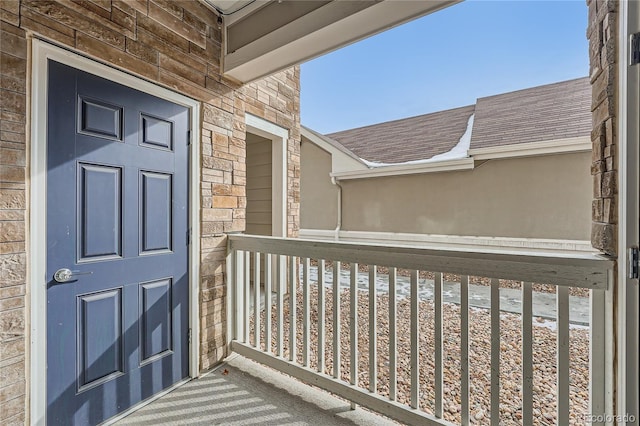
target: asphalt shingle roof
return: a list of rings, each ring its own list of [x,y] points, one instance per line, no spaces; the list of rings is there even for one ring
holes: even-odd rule
[[[474,123],[471,141],[471,148],[482,148],[494,146],[544,141],[584,136],[589,136],[592,128],[591,113],[591,86],[588,78],[581,78],[478,99],[476,105]]]
[[[396,163],[426,159],[450,150],[456,145],[466,129],[469,117],[475,113],[470,149],[588,136],[591,131],[591,86],[587,77],[481,98],[473,105],[347,130],[326,135],[360,158],[373,162]]]
[[[353,129],[326,135],[330,138],[336,140],[359,157],[374,162],[397,163],[430,158],[438,154],[449,151],[456,145],[466,129],[468,120],[474,111],[474,105],[459,108]]]

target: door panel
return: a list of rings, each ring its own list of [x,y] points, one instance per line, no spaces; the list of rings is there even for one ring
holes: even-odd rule
[[[78,236],[78,260],[92,260],[96,258],[121,257],[122,237],[122,169],[118,167],[85,164],[81,163],[77,166],[79,172],[78,181],[78,199],[77,203],[79,207]]]
[[[122,290],[117,288],[108,291],[78,296],[77,328],[78,332],[78,389],[81,390],[85,387],[95,385],[107,380],[112,376],[123,372],[122,317]]]
[[[171,279],[164,279],[156,281],[140,284],[141,296],[141,327],[140,331],[141,363],[145,363],[160,355],[169,353],[172,349],[172,341],[171,331],[172,327],[171,302]]]
[[[171,122],[147,115],[141,113],[141,145],[153,148],[163,148],[171,151],[173,146],[172,141],[172,124]]]
[[[155,251],[167,250],[171,250],[172,221],[171,214],[171,200],[172,176],[168,174],[146,172],[141,172],[141,224],[140,228],[141,236],[141,253],[151,253]]]
[[[189,110],[181,106],[55,62],[50,60],[47,132],[47,424],[98,424],[188,376],[188,219],[187,198]],[[75,271],[70,282],[59,283],[52,278],[61,267]]]
[[[105,137],[117,140],[121,140],[122,128],[122,119],[123,109],[122,107],[95,100],[87,99],[80,96],[79,121],[79,132],[99,137]]]

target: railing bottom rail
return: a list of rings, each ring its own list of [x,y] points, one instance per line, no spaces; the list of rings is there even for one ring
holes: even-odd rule
[[[455,425],[442,419],[438,419],[421,410],[409,408],[405,405],[350,384],[325,375],[321,375],[309,368],[293,364],[285,359],[274,356],[237,341],[231,341],[231,347],[232,351],[247,358],[272,368],[278,371],[296,378],[304,382],[340,396],[352,402],[377,412],[383,413],[388,416],[405,424],[420,426],[432,426]]]

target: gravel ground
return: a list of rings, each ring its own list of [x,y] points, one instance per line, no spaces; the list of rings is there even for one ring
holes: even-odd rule
[[[554,294],[556,291],[556,286],[549,284],[545,284],[533,283],[532,287],[533,291],[537,292],[550,293]],[[521,281],[507,280],[499,280],[501,288],[506,288],[521,289]],[[589,297],[589,289],[584,288],[570,287],[569,294],[573,296],[584,297]],[[469,276],[469,283],[490,286],[491,279],[485,277]],[[460,276],[453,274],[443,274],[444,281],[453,282],[460,282]],[[419,271],[419,278],[434,280],[434,273],[426,271]],[[410,276],[410,270],[399,269],[396,274],[407,277]],[[388,268],[383,266],[377,266],[377,272],[380,274],[388,274]],[[359,272],[368,272],[368,265],[358,265]],[[326,269],[333,269],[333,261],[325,261],[325,265]],[[341,269],[346,270],[350,269],[350,264],[341,264]],[[312,259],[311,264],[317,266],[317,261]]]
[[[472,309],[469,316],[470,330],[470,415],[473,424],[489,424],[490,415],[490,315],[488,310]],[[555,425],[556,355],[556,336],[549,323],[534,319],[533,336],[533,353],[534,425]],[[522,424],[521,397],[521,321],[519,315],[503,313],[501,317],[501,399],[500,425]],[[460,423],[460,311],[457,305],[445,304],[443,308],[444,419],[456,423]],[[589,335],[587,328],[570,328],[571,367],[570,378],[570,395],[571,425],[583,424],[580,416],[588,410],[588,361]],[[420,408],[433,414],[435,396],[433,383],[435,366],[434,355],[434,322],[433,303],[421,300],[419,312],[420,334]],[[410,401],[410,308],[408,299],[397,299],[398,368],[398,401],[407,405]],[[377,300],[377,392],[382,395],[388,395],[389,385],[388,318],[388,295],[378,295]],[[358,385],[365,389],[369,387],[368,318],[368,298],[366,292],[359,292],[358,299]],[[350,297],[347,290],[340,294],[341,318],[340,328],[341,340],[341,379],[348,382],[350,368],[349,349],[350,345],[349,318]],[[333,331],[331,289],[326,289],[325,338],[325,361],[327,374],[333,374]],[[302,364],[302,308],[301,295],[297,296],[297,360]],[[314,285],[311,292],[311,324],[312,342],[317,339],[317,289]],[[289,341],[288,300],[284,312],[284,337],[285,357],[288,358]],[[276,352],[276,315],[274,306],[272,318],[272,350]],[[317,369],[317,345],[310,348],[311,368]],[[264,310],[261,320],[263,330],[261,340],[264,350]],[[253,343],[253,318],[251,324],[251,343]]]

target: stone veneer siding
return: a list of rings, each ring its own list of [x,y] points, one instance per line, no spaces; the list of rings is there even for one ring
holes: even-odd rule
[[[589,40],[590,76],[592,87],[592,115],[593,129],[591,137],[593,143],[591,172],[593,177],[592,229],[591,238],[592,246],[610,255],[617,255],[617,199],[618,195],[617,178],[618,145],[616,130],[617,98],[617,18],[618,2],[613,0],[588,0],[589,21],[587,35]]]
[[[202,370],[208,369],[224,357],[226,325],[224,272],[226,249],[226,233],[243,231],[245,227],[246,185],[245,150],[245,111],[289,129],[288,152],[288,236],[296,236],[299,228],[300,125],[299,120],[299,67],[295,67],[243,87],[220,75],[221,37],[216,14],[195,0],[173,2],[161,0],[89,0],[0,0],[0,357],[0,424],[28,424],[28,363],[29,283],[27,279],[28,155],[29,149],[28,126],[28,39],[33,36],[51,41],[201,101],[201,285],[201,336],[200,349]]]

